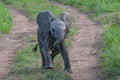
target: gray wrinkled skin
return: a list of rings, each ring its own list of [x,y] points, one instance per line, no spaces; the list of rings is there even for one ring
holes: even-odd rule
[[[38,44],[40,49],[40,50],[42,58],[42,69],[51,69],[53,66],[53,62],[54,58],[57,54],[61,53],[62,57],[63,58],[65,67],[64,70],[68,72],[72,72],[71,69],[68,53],[66,48],[65,45],[64,39],[65,39],[68,33],[70,28],[71,28],[71,19],[68,14],[68,13],[65,12],[61,13],[59,19],[55,18],[51,12],[50,11],[46,11],[44,12],[40,12],[38,16],[37,17],[37,23],[39,27],[38,26],[37,33],[37,37],[38,43],[32,50],[36,52]]]

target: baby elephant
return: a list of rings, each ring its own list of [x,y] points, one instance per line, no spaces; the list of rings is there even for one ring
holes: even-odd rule
[[[65,38],[67,37],[67,33],[68,34],[71,27],[71,19],[68,13],[64,12],[61,13],[59,18],[58,19],[54,17],[52,13],[50,12],[52,11],[47,11],[43,12],[40,12],[37,17],[37,25],[38,23],[37,36],[38,44],[33,48],[33,52],[34,50],[36,53],[37,47],[38,46],[39,46],[42,58],[42,68],[40,69],[49,69],[53,68],[53,62],[54,58],[57,54],[61,53],[62,57],[63,58],[65,67],[64,70],[68,72],[72,72],[71,69],[69,58],[67,50],[65,46]]]

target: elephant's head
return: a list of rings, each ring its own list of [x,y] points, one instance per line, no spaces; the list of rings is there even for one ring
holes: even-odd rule
[[[71,20],[68,14],[69,13],[64,12],[62,13],[61,14],[59,19],[55,19],[55,18],[51,20],[50,27],[50,32],[53,37],[55,40],[55,41],[53,45],[54,50],[56,48],[57,48],[59,43],[63,40],[64,40],[64,39],[67,35],[71,26]]]
[[[55,19],[51,22],[50,27],[50,32],[52,36],[55,40],[55,43],[54,41],[53,47],[54,49],[58,47],[58,45],[64,38],[66,33],[65,32],[66,29],[65,24],[64,22],[58,19]]]

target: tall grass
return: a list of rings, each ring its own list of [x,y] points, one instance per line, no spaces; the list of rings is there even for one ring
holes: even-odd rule
[[[120,77],[120,25],[115,24],[111,24],[113,25],[109,25],[108,27],[105,27],[103,39],[103,46],[102,50],[103,48],[102,52],[101,57],[103,61],[102,62],[102,68],[107,78],[107,80],[120,80],[116,78]]]
[[[9,33],[11,29],[12,25],[12,20],[8,10],[0,1],[0,35],[3,33]]]

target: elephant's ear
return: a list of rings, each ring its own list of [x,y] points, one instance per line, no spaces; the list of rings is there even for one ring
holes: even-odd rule
[[[66,25],[67,26],[71,27],[72,21],[71,17],[70,17],[69,13],[65,12],[63,12],[61,13],[59,19],[60,17],[60,21],[61,19]]]
[[[67,35],[70,29],[72,24],[72,20],[69,14],[70,13],[64,12],[62,12],[59,17],[60,19],[61,20],[65,23],[66,27],[66,35]]]

